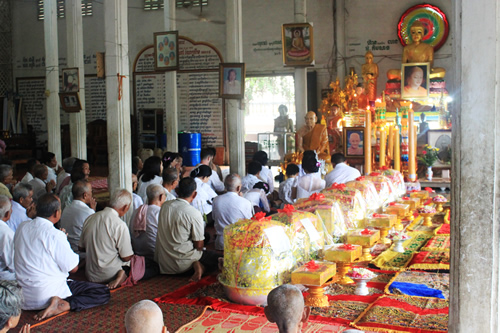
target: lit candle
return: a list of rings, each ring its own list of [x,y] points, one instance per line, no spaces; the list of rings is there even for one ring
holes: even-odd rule
[[[371,147],[371,111],[369,106],[367,106],[365,118],[365,127],[364,144],[364,148],[365,156],[364,154],[365,161],[364,166],[365,174],[367,175],[371,173],[371,162],[372,158]]]
[[[379,168],[385,166],[386,152],[386,132],[384,127],[382,127],[380,133],[380,145],[379,164]]]
[[[393,157],[394,142],[394,139],[393,126],[389,123],[387,127],[388,129],[388,147],[387,156],[388,156],[391,161]]]
[[[400,165],[401,161],[400,156],[400,145],[399,132],[399,128],[396,124],[393,131],[394,135],[394,169],[398,171],[402,170],[401,169]]]
[[[409,144],[408,155],[409,159],[408,164],[408,177],[411,182],[415,182],[417,178],[416,175],[416,167],[415,163],[416,157],[415,152],[416,154],[416,142],[415,137],[416,139],[414,128],[414,112],[411,104],[408,114],[408,130]]]

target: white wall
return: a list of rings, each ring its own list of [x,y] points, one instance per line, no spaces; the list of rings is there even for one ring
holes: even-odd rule
[[[397,24],[402,13],[410,7],[421,2],[417,0],[396,1],[386,0],[349,0],[344,2],[346,7],[345,33],[347,46],[346,63],[347,68],[353,66],[358,74],[363,63],[365,50],[369,40],[375,40],[391,47],[388,51],[373,50],[380,72],[378,84],[379,93],[385,86],[385,73],[387,69],[400,67],[402,47],[399,43],[388,45],[388,41],[397,40]],[[244,60],[247,65],[247,75],[279,73],[291,73],[292,69],[283,67],[281,49],[281,24],[293,22],[293,0],[243,0],[243,36]],[[13,59],[14,77],[44,76],[45,72],[41,62],[44,54],[43,39],[43,22],[37,20],[37,6],[35,1],[13,1]],[[335,57],[333,53],[334,27],[333,0],[308,0],[307,5],[308,21],[314,23],[314,36],[316,65],[310,69],[318,72],[318,90],[326,88],[331,80],[337,76],[332,68]],[[152,43],[153,32],[163,31],[163,11],[143,11],[143,0],[129,0],[129,56],[131,67],[136,56],[142,48]],[[196,20],[200,9],[194,8],[176,10],[177,26],[180,34],[195,40],[211,43],[225,56],[225,25]],[[93,1],[94,11],[93,16],[83,18],[84,32],[84,47],[86,59],[86,74],[95,74],[95,53],[104,51],[104,24],[103,5],[99,2]],[[448,69],[447,81],[451,83],[454,79],[451,69],[451,47],[454,31],[452,23],[447,43],[435,54],[435,65]],[[203,12],[209,20],[225,22],[225,0],[211,0]],[[61,68],[65,67],[66,59],[66,19],[58,19]],[[440,0],[433,2],[451,18],[451,0]],[[30,63],[31,58],[38,63]]]

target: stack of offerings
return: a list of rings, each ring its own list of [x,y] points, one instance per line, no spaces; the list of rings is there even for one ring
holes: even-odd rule
[[[338,202],[331,199],[327,199],[322,193],[315,193],[308,198],[299,199],[294,205],[295,209],[298,210],[318,214],[321,218],[327,231],[328,235],[332,237],[332,243],[338,243],[342,242],[347,233],[348,228],[347,227],[342,210]]]
[[[396,200],[397,195],[396,194],[396,190],[391,180],[387,177],[382,175],[378,172],[373,172],[369,175],[365,176],[365,179],[371,181],[374,185],[379,195],[380,200],[382,205],[385,205]]]
[[[228,298],[237,303],[253,305],[262,305],[266,303],[268,293],[276,287],[290,282],[292,271],[303,263],[318,257],[325,243],[325,231],[321,219],[314,214],[305,212],[296,212],[293,207],[287,205],[287,212],[282,212],[271,217],[265,217],[265,213],[258,213],[251,219],[241,220],[229,226],[224,229],[224,266],[219,280],[223,287]]]
[[[347,188],[345,184],[340,184],[334,183],[331,187],[322,191],[326,198],[331,199],[339,203],[343,212],[346,223],[348,229],[354,229],[363,225],[367,210],[365,201],[360,191],[352,188]]]
[[[360,191],[366,203],[367,214],[371,214],[378,211],[382,206],[380,198],[376,189],[374,185],[371,181],[366,180],[365,177],[361,176],[352,181],[346,183],[346,189],[355,189]]]
[[[382,167],[381,170],[377,171],[378,172],[383,176],[385,176],[389,178],[394,186],[396,194],[396,196],[400,198],[406,194],[406,187],[402,173],[398,171],[393,169],[389,169],[386,167]]]

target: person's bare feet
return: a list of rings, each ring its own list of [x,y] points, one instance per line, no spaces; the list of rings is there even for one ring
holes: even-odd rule
[[[34,316],[34,319],[40,321],[47,318],[57,315],[63,312],[71,310],[70,309],[70,304],[66,301],[56,296],[53,296],[50,300],[49,306],[45,309],[41,311]]]
[[[195,272],[191,278],[188,280],[191,282],[196,282],[200,280],[205,270],[204,266],[198,261],[197,261],[193,263],[193,268]]]
[[[121,286],[122,283],[126,280],[127,276],[124,270],[120,270],[117,274],[116,278],[112,281],[107,284],[107,285],[110,290],[115,289]]]

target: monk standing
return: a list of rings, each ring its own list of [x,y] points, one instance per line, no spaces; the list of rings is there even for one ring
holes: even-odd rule
[[[325,160],[326,162],[330,161],[327,129],[325,125],[317,124],[317,117],[315,111],[310,111],[306,114],[305,121],[305,125],[300,128],[297,132],[297,146],[298,152],[303,152],[306,150],[315,150],[318,154],[319,159]]]

